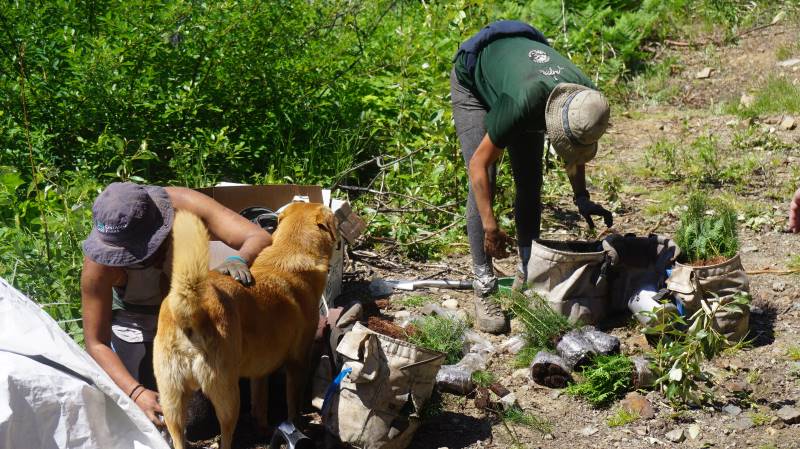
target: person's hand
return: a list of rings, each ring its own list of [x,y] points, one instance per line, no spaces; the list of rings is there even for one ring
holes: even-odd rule
[[[487,255],[494,258],[500,259],[508,257],[509,255],[508,247],[514,245],[514,240],[502,230],[498,228],[490,230],[485,230],[484,239],[484,249]]]
[[[215,270],[223,274],[229,274],[234,279],[246,286],[251,285],[253,280],[252,275],[245,260],[239,256],[229,256],[221,265],[215,268]]]
[[[800,232],[800,188],[794,194],[790,204],[788,231],[795,233]]]
[[[613,224],[613,218],[612,213],[596,203],[592,202],[587,194],[576,196],[575,203],[578,208],[579,214],[585,219],[588,224],[590,229],[594,229],[595,225],[591,215],[603,216],[605,225],[610,228]]]
[[[158,401],[158,393],[154,391],[142,388],[142,391],[134,396],[136,405],[142,410],[151,422],[158,427],[162,427],[164,424],[159,415],[163,414],[161,407]]]

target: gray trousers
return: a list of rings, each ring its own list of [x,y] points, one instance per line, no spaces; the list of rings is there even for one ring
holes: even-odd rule
[[[509,154],[515,187],[514,212],[518,249],[521,261],[521,270],[525,271],[530,254],[531,241],[539,237],[541,221],[542,164],[544,141],[544,132],[527,132],[515,137],[507,149]],[[486,133],[484,121],[488,108],[468,89],[459,83],[453,69],[450,79],[453,116],[463,158],[468,170],[471,158]],[[473,264],[473,271],[480,284],[492,284],[485,287],[491,289],[496,281],[492,270],[491,259],[484,251],[484,235],[482,223],[476,204],[471,184],[470,183],[466,210],[467,230]],[[489,180],[493,200],[496,186],[496,163],[489,171]]]

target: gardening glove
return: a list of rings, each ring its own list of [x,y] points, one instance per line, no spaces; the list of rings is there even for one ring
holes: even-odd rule
[[[247,286],[251,285],[253,281],[252,275],[246,262],[242,257],[234,255],[227,257],[221,265],[214,269],[222,274],[227,274],[244,285]]]
[[[489,257],[500,259],[505,258],[509,256],[508,248],[514,245],[514,240],[503,231],[498,228],[492,231],[485,231],[484,238],[484,250]]]
[[[602,216],[606,226],[610,228],[613,224],[613,218],[612,213],[598,204],[591,201],[588,192],[584,192],[575,197],[574,202],[578,208],[579,213],[587,222],[590,229],[594,229],[595,225],[593,219],[590,217],[593,215]]]

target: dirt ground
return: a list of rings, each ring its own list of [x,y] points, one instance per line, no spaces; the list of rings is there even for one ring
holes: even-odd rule
[[[586,402],[533,383],[513,366],[513,355],[494,354],[489,371],[516,395],[522,408],[552,423],[552,431],[545,433],[513,423],[508,430],[500,421],[475,408],[472,399],[443,393],[444,411],[424,421],[410,447],[418,449],[510,448],[514,442],[511,431],[525,448],[671,447],[761,448],[800,448],[800,424],[785,424],[775,412],[784,405],[800,407],[800,374],[800,364],[786,356],[788,347],[800,344],[800,287],[798,275],[755,274],[750,276],[753,305],[751,324],[752,347],[711,361],[707,367],[715,379],[717,402],[704,408],[673,410],[657,392],[646,395],[657,412],[655,418],[611,428],[606,421],[618,408],[593,409]],[[677,223],[676,212],[686,191],[682,185],[656,179],[645,170],[647,147],[662,139],[687,143],[702,135],[714,135],[723,149],[719,155],[729,161],[744,156],[734,151],[725,151],[736,134],[751,123],[722,112],[724,102],[738,103],[741,95],[753,92],[768,76],[783,76],[797,84],[800,80],[800,65],[779,68],[775,50],[794,43],[792,57],[800,59],[799,25],[778,25],[747,34],[735,44],[723,46],[661,47],[657,58],[672,61],[670,74],[656,90],[674,94],[659,103],[650,102],[646,89],[639,100],[613,110],[612,127],[601,142],[600,153],[588,170],[593,198],[605,205],[608,192],[598,186],[610,177],[620,179],[614,230],[647,235],[648,231],[671,236]],[[754,132],[773,136],[785,144],[780,151],[756,146],[749,152],[761,161],[739,186],[707,186],[755,212],[740,221],[741,257],[746,270],[785,270],[791,256],[800,254],[800,236],[784,233],[790,195],[800,183],[800,127],[785,131],[776,124],[779,117],[760,117],[752,124]],[[373,259],[362,253],[348,263],[344,299],[367,298],[366,283],[373,276],[389,278],[468,278],[471,263],[464,246],[458,254],[428,264],[406,262],[383,254]],[[580,221],[567,195],[546,210],[542,237],[565,239],[585,236],[585,224]],[[418,292],[393,294],[383,312],[388,318],[402,311],[419,312],[399,305],[406,295],[427,295],[439,302],[454,298],[468,314],[472,314],[471,291],[429,289]],[[632,325],[608,330],[622,340],[623,354],[639,353],[648,344]],[[699,434],[680,443],[669,442],[665,434],[677,428],[685,430],[695,423],[699,428]],[[730,390],[743,383],[752,391],[749,402],[736,401]],[[311,436],[320,436],[318,417],[309,414],[305,428]],[[513,274],[514,259],[495,262],[502,274]],[[237,434],[241,447],[265,447],[263,443]],[[721,410],[725,405],[737,405],[741,413],[733,414]],[[709,78],[697,78],[697,73],[708,66],[712,70]],[[497,345],[510,337],[485,335]]]

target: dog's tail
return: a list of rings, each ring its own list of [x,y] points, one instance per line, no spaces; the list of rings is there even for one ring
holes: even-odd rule
[[[169,306],[177,320],[184,322],[190,321],[192,317],[199,309],[207,288],[207,279],[209,271],[209,237],[207,229],[199,217],[187,211],[177,211],[172,229],[173,261],[170,290],[168,298]]]

